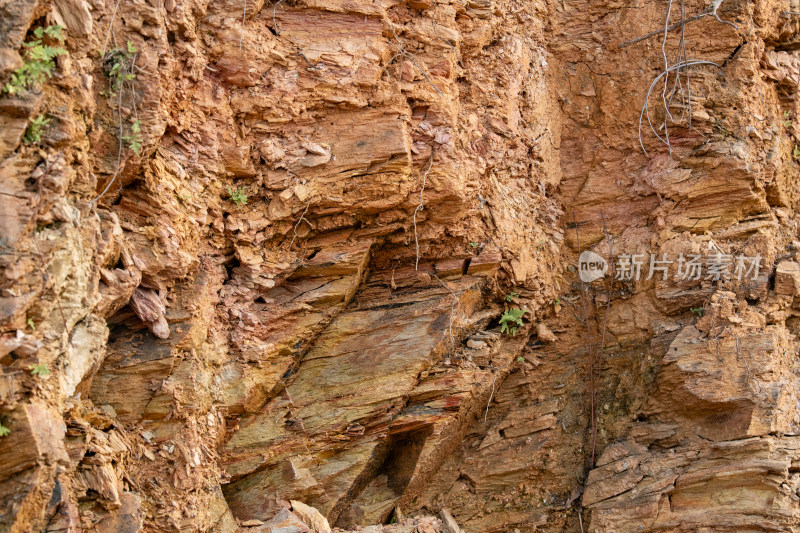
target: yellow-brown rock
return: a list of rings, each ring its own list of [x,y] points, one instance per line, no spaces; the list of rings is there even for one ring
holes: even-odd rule
[[[0,5],[0,531],[238,532],[242,531],[497,532],[792,531],[798,527],[800,260],[798,165],[800,158],[800,8],[778,0],[673,2],[444,0],[217,1],[18,0]],[[603,279],[580,280],[579,254],[590,251],[610,263]]]

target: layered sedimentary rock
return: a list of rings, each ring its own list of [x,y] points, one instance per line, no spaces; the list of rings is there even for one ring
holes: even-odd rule
[[[17,84],[34,41],[63,49],[40,81],[0,94],[0,365],[0,531],[317,531],[371,527],[370,531],[792,531],[800,519],[797,332],[800,314],[800,241],[797,234],[799,11],[774,0],[704,2],[454,1],[265,2],[24,0],[0,6],[0,84]],[[650,258],[728,257],[745,277],[682,276],[675,267],[647,277]],[[582,284],[576,270],[578,254],[588,249],[611,263],[605,279]],[[670,98],[652,81],[680,60],[706,61],[670,79]],[[619,260],[639,254],[646,258],[638,279]],[[43,29],[64,28],[64,43]]]

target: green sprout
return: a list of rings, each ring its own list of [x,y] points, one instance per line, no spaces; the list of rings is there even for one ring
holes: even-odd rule
[[[12,431],[1,423],[0,424],[0,437],[4,437],[8,436],[11,432]]]
[[[44,127],[51,121],[46,118],[44,114],[42,114],[31,120],[31,121],[27,128],[22,141],[27,144],[37,143],[41,141],[41,139]]]
[[[240,208],[247,204],[248,197],[245,193],[243,188],[239,188],[235,190],[228,186],[228,191],[230,199]]]
[[[691,308],[690,310],[693,314],[699,318],[703,316],[704,312],[704,308],[701,306],[702,307]]]
[[[35,324],[33,318],[28,318],[26,322],[29,327],[34,331],[36,330]]]
[[[523,363],[525,360],[523,356],[518,356],[517,358],[517,362],[519,363]]]
[[[103,59],[104,73],[109,80],[110,90],[109,95],[113,95],[120,91],[126,81],[134,80],[135,76],[133,72],[134,64],[134,54],[139,50],[128,40],[126,50],[115,48],[106,53]]]
[[[512,291],[510,293],[505,296],[504,300],[507,302],[511,302],[515,299],[519,297],[519,296],[516,292]]]
[[[142,144],[141,129],[140,121],[137,119],[132,123],[131,128],[131,134],[129,135],[123,136],[123,141],[125,141],[130,149],[139,157]]]
[[[34,364],[27,366],[33,376],[42,377],[48,376],[51,373],[47,365],[48,364]]]
[[[500,319],[501,333],[505,333],[512,336],[516,335],[518,328],[525,326],[521,318],[527,311],[516,308],[510,308],[503,313]]]

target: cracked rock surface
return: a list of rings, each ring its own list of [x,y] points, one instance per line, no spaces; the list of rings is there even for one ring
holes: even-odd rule
[[[665,2],[601,0],[253,0],[16,0],[0,6],[0,255],[0,532],[400,532],[404,533],[800,531],[800,236],[798,230],[800,147],[800,16],[778,0]],[[729,257],[745,277],[649,273],[650,258]],[[31,64],[36,41],[62,49],[36,83],[10,90]],[[590,250],[610,263],[606,277],[582,284],[577,257]],[[639,278],[621,276],[616,260],[638,254],[646,258]],[[647,93],[665,67],[666,62],[704,61],[673,76]],[[63,26],[64,42],[43,29]]]

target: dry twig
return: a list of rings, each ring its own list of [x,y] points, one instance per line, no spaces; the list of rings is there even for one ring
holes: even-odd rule
[[[240,41],[239,48],[241,51],[243,42],[243,37],[245,25],[246,14],[247,4],[247,0],[244,0],[244,3],[242,19],[240,35]]]
[[[425,189],[427,176],[431,169],[434,156],[434,151],[432,147],[428,168],[423,175],[422,188],[421,188],[419,197],[420,201],[413,213],[413,222],[415,243],[416,251],[415,270],[418,270],[418,264],[420,259],[419,244],[417,228],[417,213],[424,208],[424,203],[423,194]]]
[[[102,192],[95,198],[88,203],[91,205],[95,203],[103,197],[113,184],[121,170],[121,164],[123,149],[123,136],[122,113],[122,107],[121,103],[122,99],[122,88],[118,92],[118,109],[119,129],[118,156],[117,163],[115,172],[113,176]]]
[[[593,342],[590,323],[588,313],[587,293],[585,283],[581,279],[581,296],[583,311],[583,319],[586,327],[590,372],[590,397],[591,435],[591,440],[592,446],[591,451],[590,468],[594,466],[595,458],[596,436],[595,392],[595,368]],[[576,245],[578,249],[578,254],[582,254],[579,235],[579,228],[574,210],[573,213],[573,222],[575,227],[576,237]]]
[[[622,42],[617,45],[618,48],[624,48],[637,43],[648,39],[666,32],[670,32],[683,27],[687,24],[705,17],[710,16],[714,17],[718,22],[729,25],[737,29],[736,24],[724,20],[719,17],[717,13],[721,0],[711,4],[704,12],[687,18],[683,18],[678,22],[669,26],[664,29],[655,30],[633,40]],[[800,14],[800,13],[784,12],[785,13]]]
[[[606,239],[609,247],[609,260],[611,265],[610,278],[610,282],[608,286],[606,310],[603,322],[600,349],[600,358],[598,361],[598,372],[602,365],[602,359],[603,351],[605,348],[605,343],[607,328],[608,317],[610,312],[610,307],[613,293],[614,275],[614,258],[612,242],[607,227],[603,212],[601,209],[600,214]]]
[[[436,91],[439,95],[443,95],[442,91],[437,87],[424,69],[417,63],[414,55],[406,50],[400,43],[400,39],[395,30],[393,24],[389,21],[389,27],[391,30],[400,47],[398,53],[393,56],[392,61],[399,55],[406,57],[417,69],[425,78],[428,82]]]
[[[451,344],[451,348],[454,343],[454,339],[452,329],[454,310],[454,305],[458,298],[455,292],[442,280],[435,274],[432,276],[437,279],[452,295],[451,306],[449,320],[449,335]]]
[[[311,227],[313,227],[309,221],[305,218],[305,214],[307,213],[310,206],[311,200],[309,200],[300,218],[294,227],[294,235],[290,243],[289,249],[291,250],[291,248],[297,237],[298,237],[297,230],[302,222],[305,221]]]
[[[488,413],[491,402],[493,398],[493,395],[495,391],[496,371],[490,364],[490,366],[493,372],[493,378],[491,391],[489,399],[485,410],[484,419],[484,423],[487,421]]]
[[[101,56],[101,58],[105,56],[109,39],[110,38],[113,26],[113,23],[115,19],[118,8],[122,0],[117,0],[112,15],[110,22],[109,20],[109,25],[106,38],[104,44],[103,50]]]
[[[710,61],[700,60],[687,60],[678,63],[667,68],[665,72],[660,73],[653,81],[648,90],[640,113],[638,130],[640,146],[645,154],[649,156],[649,154],[645,148],[642,137],[642,123],[644,118],[647,118],[648,124],[653,132],[660,141],[669,147],[671,152],[671,147],[668,140],[659,135],[652,122],[650,115],[648,103],[652,92],[654,88],[658,83],[660,79],[672,71],[678,70],[700,65],[712,65],[720,68],[718,64]]]

